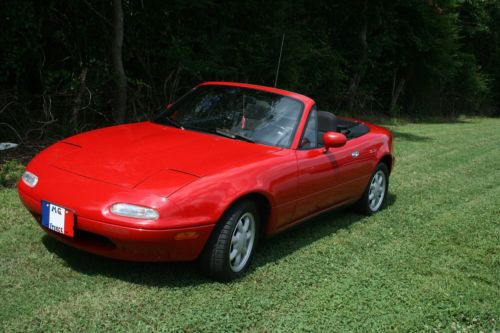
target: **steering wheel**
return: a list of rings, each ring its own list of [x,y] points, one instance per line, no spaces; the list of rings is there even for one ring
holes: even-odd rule
[[[287,129],[283,126],[279,125],[274,125],[271,127],[276,128],[280,131],[278,132],[282,132],[284,135],[287,131],[288,133]]]
[[[288,139],[287,137],[291,129],[287,129],[286,127],[279,125],[273,125],[272,128],[276,128],[277,130],[278,135],[277,136],[278,140],[276,142],[277,145],[280,145],[284,140]]]

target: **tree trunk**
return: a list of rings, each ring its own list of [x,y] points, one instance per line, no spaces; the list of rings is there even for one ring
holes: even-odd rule
[[[127,91],[127,80],[124,68],[123,66],[122,51],[124,32],[124,21],[122,4],[122,0],[113,0],[113,20],[112,53],[112,61],[115,79],[115,91],[113,105],[113,118],[116,123],[124,123],[126,119]]]
[[[347,92],[347,98],[348,106],[349,110],[353,110],[356,108],[356,104],[358,96],[359,85],[363,76],[364,76],[366,62],[368,59],[368,45],[367,41],[368,23],[367,13],[368,7],[368,0],[364,0],[361,15],[362,21],[361,28],[359,34],[359,40],[361,48],[358,63],[356,67],[356,72],[353,76],[350,82]]]
[[[79,119],[79,114],[81,109],[82,99],[84,93],[86,88],[86,84],[87,68],[84,68],[81,73],[79,78],[79,82],[80,84],[78,92],[74,101],[74,104],[72,112],[71,123],[73,133],[77,133],[78,131]]]
[[[406,83],[406,80],[403,78],[400,79],[396,85],[397,79],[397,71],[394,73],[392,90],[391,97],[391,101],[389,111],[389,115],[392,116],[396,116],[395,112],[397,104],[397,103]]]

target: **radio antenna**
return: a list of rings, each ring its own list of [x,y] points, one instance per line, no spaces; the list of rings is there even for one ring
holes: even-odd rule
[[[276,89],[278,78],[280,66],[282,55],[283,48],[285,36],[285,34],[283,34],[282,37],[282,41],[280,51],[277,67],[276,72],[276,74],[274,86]]]

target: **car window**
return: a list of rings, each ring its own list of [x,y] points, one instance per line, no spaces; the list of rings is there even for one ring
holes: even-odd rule
[[[156,122],[168,125],[172,124],[172,120],[179,126],[196,131],[203,131],[218,134],[223,134],[236,139],[244,138],[248,141],[286,148],[290,147],[304,107],[302,102],[293,98],[260,90],[239,87],[218,85],[206,85],[194,89],[157,118]]]
[[[300,145],[300,149],[313,149],[318,147],[318,141],[317,143],[318,134],[317,129],[318,131],[318,118],[316,106],[314,106],[309,115],[304,133],[302,137]]]

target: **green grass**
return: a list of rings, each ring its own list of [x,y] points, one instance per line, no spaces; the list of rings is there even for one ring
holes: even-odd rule
[[[69,248],[45,236],[19,202],[15,189],[0,189],[0,331],[203,331],[432,331],[491,332],[499,329],[500,311],[500,119],[465,119],[453,124],[407,124],[394,127],[397,162],[391,181],[389,207],[373,217],[358,216],[347,210],[330,213],[264,242],[258,251],[252,270],[241,280],[229,284],[215,283],[200,276],[194,264],[152,264],[120,262],[94,256]]]

